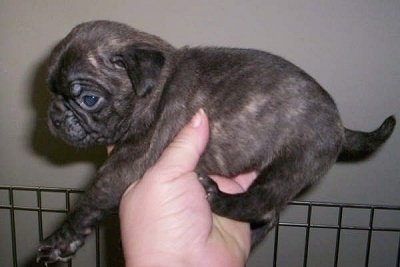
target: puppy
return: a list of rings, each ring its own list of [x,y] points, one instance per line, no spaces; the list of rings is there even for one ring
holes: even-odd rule
[[[59,230],[43,241],[38,250],[37,261],[43,262],[65,261],[75,253],[100,219],[118,206],[122,193],[133,182],[139,179],[150,166],[155,163],[164,149],[179,131],[200,108],[204,109],[210,120],[210,141],[195,171],[203,178],[199,181],[204,185],[213,212],[234,219],[251,223],[253,244],[259,242],[274,224],[277,215],[293,197],[306,187],[314,183],[324,175],[337,159],[358,159],[368,155],[379,147],[391,134],[395,125],[394,117],[387,118],[378,130],[368,133],[353,131],[343,127],[336,105],[327,92],[311,77],[298,67],[278,56],[257,50],[207,47],[177,49],[161,39],[119,23],[104,21],[95,21],[78,25],[57,45],[52,53],[48,79],[48,86],[54,96],[49,111],[49,126],[52,132],[75,147],[88,147],[92,145],[115,145],[112,154],[98,172],[93,185],[81,198],[76,207]],[[230,177],[252,170],[258,171],[258,177],[245,193],[233,195],[222,193],[206,174],[215,174]]]

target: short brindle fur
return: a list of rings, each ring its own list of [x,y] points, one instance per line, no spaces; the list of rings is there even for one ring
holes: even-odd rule
[[[39,248],[37,261],[46,262],[66,260],[75,253],[101,218],[117,207],[123,192],[131,183],[141,178],[144,173],[159,157],[163,150],[200,107],[204,109],[210,120],[210,141],[196,169],[207,192],[213,212],[231,218],[252,223],[253,245],[261,240],[274,224],[276,216],[294,196],[323,176],[339,157],[343,159],[358,159],[368,155],[379,147],[392,133],[395,123],[394,117],[389,117],[376,132],[366,133],[349,130],[343,127],[336,105],[327,92],[311,77],[299,68],[280,57],[258,50],[208,47],[184,48],[177,49],[159,38],[119,23],[104,21],[95,21],[78,25],[57,46],[52,53],[48,81],[53,98],[49,113],[49,126],[53,133],[74,146],[83,147],[94,145],[115,145],[114,151],[98,172],[93,185],[79,201],[76,207],[59,230],[43,241]],[[258,177],[245,193],[233,195],[222,193],[206,174],[216,174],[230,177],[252,170],[258,171]]]

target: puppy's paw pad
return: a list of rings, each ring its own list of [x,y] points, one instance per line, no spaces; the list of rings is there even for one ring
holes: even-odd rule
[[[59,255],[61,254],[61,251],[59,249],[55,249],[51,247],[47,246],[42,246],[40,247],[39,247],[36,259],[37,264],[38,263],[43,263],[47,266],[48,263],[53,263],[62,259],[61,258]]]
[[[83,242],[79,240],[74,240],[70,242],[66,240],[62,240],[54,238],[54,239],[50,238],[42,242],[38,249],[36,260],[37,263],[43,263],[47,266],[47,263],[53,263],[59,261],[65,262],[69,260],[73,256],[77,250],[82,244]]]
[[[218,185],[212,179],[205,175],[198,175],[198,179],[199,181],[203,186],[206,192],[206,196],[209,201],[213,199],[218,193],[219,192]]]

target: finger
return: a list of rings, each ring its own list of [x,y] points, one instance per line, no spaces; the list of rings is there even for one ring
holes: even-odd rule
[[[233,180],[237,183],[245,190],[247,190],[257,177],[259,172],[253,171],[250,172],[241,174],[233,178]]]
[[[163,179],[175,178],[183,174],[194,170],[197,164],[199,159],[205,148],[209,137],[209,126],[207,117],[204,111],[201,108],[193,117],[189,123],[179,132],[170,145],[165,149],[157,163],[147,172],[153,174],[156,172],[158,176],[163,176]]]
[[[109,156],[114,148],[114,145],[110,145],[112,146],[108,146],[106,147],[107,151],[107,153]]]
[[[210,175],[210,178],[214,180],[218,185],[218,188],[222,191],[230,194],[241,193],[247,190],[247,189],[255,179],[257,177],[257,173],[255,171],[251,171],[253,172],[244,173],[232,178],[226,178],[221,176],[215,175]]]
[[[214,181],[217,183],[219,190],[221,190],[223,192],[230,194],[234,194],[241,193],[245,191],[235,180],[221,176],[213,175],[208,176]]]

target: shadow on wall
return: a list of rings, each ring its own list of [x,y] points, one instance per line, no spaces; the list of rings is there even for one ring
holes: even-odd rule
[[[48,90],[46,84],[47,72],[47,68],[49,60],[49,55],[48,55],[39,61],[33,68],[32,73],[30,91],[30,103],[35,113],[35,122],[31,131],[30,146],[34,153],[44,158],[54,165],[61,166],[81,162],[86,162],[94,164],[98,169],[106,159],[105,147],[93,147],[89,149],[77,149],[65,143],[51,134],[47,126],[47,112],[51,99],[51,95]],[[120,238],[118,216],[113,216],[107,219],[102,223],[104,230],[104,238],[105,250],[102,256],[106,263],[106,266],[123,266],[122,249],[115,249],[121,247],[120,242]],[[32,251],[32,257],[24,262],[21,266],[43,266],[36,263],[36,251]],[[67,266],[60,263],[52,266]],[[47,184],[43,184],[44,187],[53,185]]]

